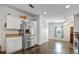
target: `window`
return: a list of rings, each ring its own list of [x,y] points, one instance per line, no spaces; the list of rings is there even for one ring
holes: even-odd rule
[[[63,33],[63,26],[55,26],[55,37],[63,38],[64,34]]]

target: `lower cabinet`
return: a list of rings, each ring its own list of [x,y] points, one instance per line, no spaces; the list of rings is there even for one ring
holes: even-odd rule
[[[32,47],[36,45],[36,40],[34,39],[29,40],[25,39],[27,40],[25,43],[25,49]]]
[[[9,53],[7,54],[12,53],[18,51],[22,49],[22,37],[14,37],[10,38],[12,37],[8,38],[10,37],[6,38],[6,53]],[[28,40],[26,39],[25,45],[25,49],[29,48],[35,46],[37,42],[35,38],[32,38],[29,42],[28,44]],[[29,47],[27,46],[29,45]]]
[[[12,53],[18,51],[22,49],[22,37],[16,37],[12,38],[7,38],[6,41],[6,53]]]
[[[31,41],[31,47],[36,45],[36,41],[37,40],[33,39]]]

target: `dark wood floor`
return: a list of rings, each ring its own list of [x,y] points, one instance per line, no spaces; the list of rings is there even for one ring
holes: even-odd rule
[[[52,40],[54,39],[50,40],[47,42],[39,46],[36,46],[32,48],[28,49],[23,52],[24,51],[20,51],[13,54],[24,54],[22,53],[27,54],[74,54],[73,48],[72,47],[69,42],[57,40]]]

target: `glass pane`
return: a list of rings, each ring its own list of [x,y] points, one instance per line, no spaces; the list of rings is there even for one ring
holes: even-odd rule
[[[55,29],[55,37],[57,37],[62,38],[63,36],[63,26],[56,26]]]

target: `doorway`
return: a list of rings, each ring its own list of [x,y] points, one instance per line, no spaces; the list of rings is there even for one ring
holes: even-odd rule
[[[74,34],[74,27],[72,27],[74,26],[70,27],[70,43],[73,47],[74,36],[73,32]]]

